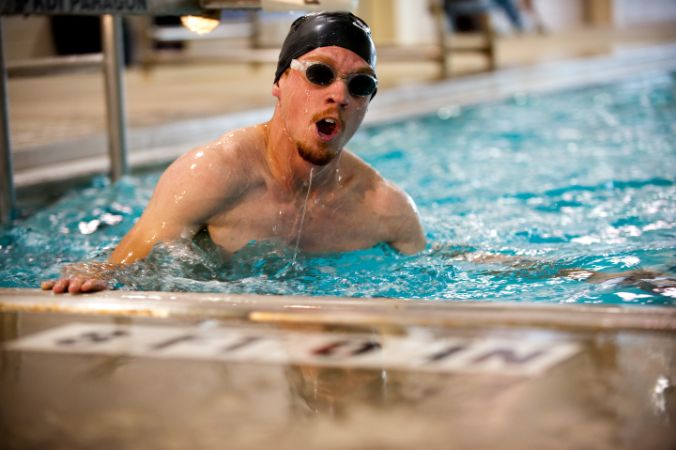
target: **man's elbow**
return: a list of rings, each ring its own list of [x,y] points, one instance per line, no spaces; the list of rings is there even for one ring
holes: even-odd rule
[[[394,242],[390,244],[394,248],[399,252],[406,255],[414,255],[419,253],[423,251],[426,247],[426,241],[424,237],[421,236],[413,240]]]

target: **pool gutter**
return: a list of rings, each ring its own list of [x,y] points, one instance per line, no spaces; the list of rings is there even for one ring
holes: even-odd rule
[[[537,327],[576,330],[637,330],[676,331],[676,309],[667,307],[580,305],[456,301],[450,300],[404,300],[398,299],[246,295],[198,293],[108,291],[83,295],[58,295],[36,289],[0,288],[0,313],[28,313],[73,314],[96,316],[122,316],[203,320],[235,320],[252,322],[342,324],[357,325],[375,325],[459,327]]]

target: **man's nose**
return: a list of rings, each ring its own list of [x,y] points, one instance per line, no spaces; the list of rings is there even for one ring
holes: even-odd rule
[[[326,88],[329,90],[328,103],[335,103],[342,107],[346,106],[350,103],[350,99],[351,99],[346,81],[340,78],[336,78],[333,83]]]

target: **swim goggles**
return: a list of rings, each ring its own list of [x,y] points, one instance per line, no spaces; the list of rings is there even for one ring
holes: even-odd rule
[[[302,72],[307,80],[312,83],[319,86],[329,86],[338,78],[346,80],[349,93],[354,97],[363,97],[372,96],[375,92],[377,88],[377,79],[372,75],[365,73],[352,73],[345,76],[339,76],[333,67],[325,63],[316,61],[301,61],[293,58],[290,64],[290,68]]]

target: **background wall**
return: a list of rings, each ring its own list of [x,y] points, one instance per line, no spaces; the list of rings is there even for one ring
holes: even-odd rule
[[[676,0],[533,0],[534,5],[546,27],[552,33],[560,31],[592,26],[623,28],[669,22],[676,24]],[[378,44],[415,45],[435,42],[435,26],[429,11],[429,0],[360,0],[357,13],[369,23]],[[3,17],[5,51],[8,60],[24,59],[54,55],[54,51],[49,32],[49,24],[45,17],[13,17]],[[276,39],[282,39],[292,18],[279,21],[280,12],[276,14],[265,13],[269,20],[263,20],[265,29],[263,40],[267,42],[274,39],[266,39],[271,35]],[[500,11],[493,12],[499,30],[510,31],[510,26]]]
[[[632,25],[676,21],[676,0],[645,0],[641,1],[633,0],[614,0],[614,23],[620,27]]]
[[[395,12],[396,43],[403,45],[411,45],[423,42],[435,42],[435,26],[431,15],[429,12],[428,1],[393,0],[393,9]]]
[[[676,22],[676,0],[533,0],[534,7],[549,31],[555,32],[593,26],[608,26],[618,28],[634,26],[647,26],[654,23]],[[413,45],[421,43],[431,43],[435,41],[435,33],[434,24],[429,13],[429,2],[425,0],[361,0],[358,12],[363,15],[372,28],[376,39],[380,42],[404,45]],[[496,9],[493,12],[494,21],[498,26],[498,30],[510,30],[508,22],[502,12]],[[384,17],[391,18],[392,25],[387,27]]]
[[[45,17],[2,17],[3,23],[3,35],[5,55],[7,60],[12,60],[51,56],[54,54],[54,47],[52,43],[48,19]]]
[[[436,42],[435,26],[429,10],[429,0],[360,0],[358,12],[369,24],[378,43],[392,43],[402,45],[411,45]],[[556,31],[579,27],[584,23],[583,3],[595,0],[533,0],[534,5],[549,30]],[[506,17],[499,10],[495,9],[493,15],[499,29],[509,29]],[[643,0],[649,2],[658,0]]]
[[[583,4],[586,0],[533,0],[534,7],[538,12],[547,29],[554,32],[564,30],[578,28],[583,25]]]

